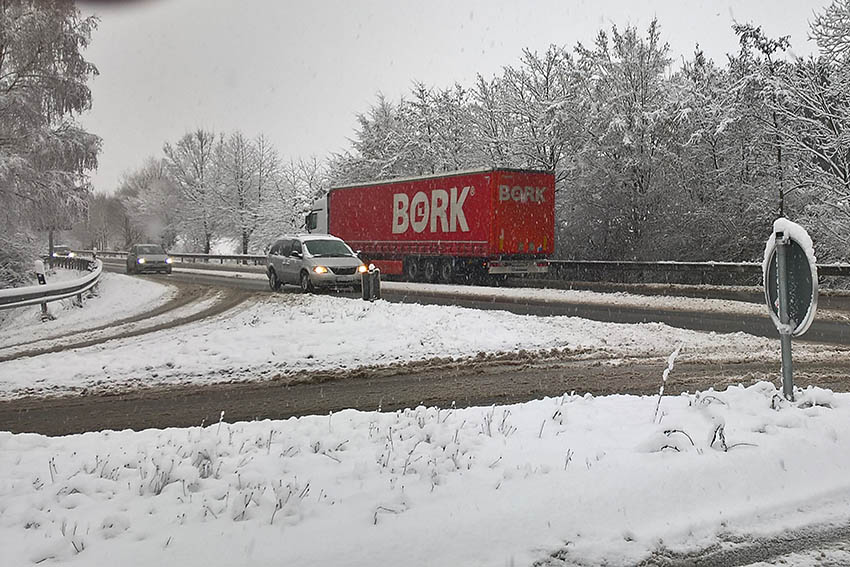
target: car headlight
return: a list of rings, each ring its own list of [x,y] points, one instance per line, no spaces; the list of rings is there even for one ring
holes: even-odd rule
[[[328,268],[323,266],[315,266],[313,269],[314,272],[318,274],[323,274],[328,272]]]
[[[76,256],[77,255],[73,252],[69,252],[67,256],[72,258]]]
[[[366,265],[362,264],[357,268],[357,270],[360,274],[365,273],[368,271],[368,267]]]
[[[138,258],[137,262],[140,264],[144,264],[146,261],[146,259],[144,258]]]
[[[173,259],[169,257],[165,259],[167,264],[171,264],[173,263]]]
[[[53,257],[57,257],[59,256],[58,253],[54,252],[52,255]]]

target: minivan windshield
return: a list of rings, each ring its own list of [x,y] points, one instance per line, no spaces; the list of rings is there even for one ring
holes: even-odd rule
[[[352,256],[353,252],[344,242],[337,240],[309,240],[304,243],[308,252],[315,257],[326,256]]]

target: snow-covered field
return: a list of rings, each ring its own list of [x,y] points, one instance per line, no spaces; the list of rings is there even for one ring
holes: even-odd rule
[[[630,565],[654,552],[702,549],[712,544],[780,534],[810,524],[826,525],[845,519],[850,499],[850,395],[812,389],[800,392],[796,405],[783,402],[772,384],[760,383],[750,387],[663,398],[655,420],[657,397],[617,396],[597,398],[568,395],[510,406],[460,409],[420,407],[392,413],[345,411],[331,415],[249,423],[217,423],[201,428],[92,433],[52,439],[36,435],[0,435],[0,542],[5,564],[234,566],[529,565],[556,552],[569,565]]]
[[[0,432],[0,545],[4,565],[178,565],[192,567],[247,565],[528,565],[555,555],[554,565],[632,565],[655,553],[681,552],[845,521],[850,504],[850,396],[813,388],[799,391],[796,404],[785,403],[771,383],[666,397],[564,395],[515,405],[466,408],[413,408],[392,413],[344,411],[335,414],[250,423],[220,423],[183,429],[87,433],[59,438]],[[306,371],[393,364],[436,357],[462,359],[484,353],[560,351],[588,357],[656,356],[662,359],[680,346],[679,361],[719,358],[778,360],[778,340],[685,331],[659,324],[621,325],[564,317],[543,318],[454,307],[365,302],[338,297],[279,294],[244,304],[237,310],[190,325],[75,350],[0,363],[0,396],[11,399],[24,393],[70,393],[84,388],[110,390],[149,384],[260,379]],[[846,351],[798,344],[794,356],[846,356]],[[79,312],[141,280],[114,275],[117,285]]]

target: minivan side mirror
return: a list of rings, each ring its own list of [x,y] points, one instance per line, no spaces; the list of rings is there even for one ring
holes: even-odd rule
[[[291,257],[302,258],[302,253],[297,251],[292,251],[290,255]]]

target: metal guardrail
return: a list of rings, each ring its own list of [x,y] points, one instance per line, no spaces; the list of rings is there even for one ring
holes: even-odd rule
[[[605,281],[632,282],[638,280],[649,283],[678,283],[739,285],[743,284],[760,285],[762,278],[762,264],[754,262],[681,262],[665,261],[651,262],[629,261],[596,261],[550,260],[550,276],[578,281]],[[850,277],[850,264],[817,264],[819,276]]]
[[[89,290],[97,284],[102,273],[102,262],[96,259],[76,258],[52,258],[53,266],[86,270],[90,272],[81,278],[67,281],[0,290],[0,309],[5,309],[45,303],[59,300],[74,296],[80,296],[84,292]]]
[[[686,262],[664,261],[653,262],[588,260],[551,260],[549,277],[577,281],[608,281],[628,283],[640,282],[649,283],[677,283],[743,285],[760,285],[762,277],[762,264],[754,262]],[[169,253],[178,262],[189,263],[233,262],[243,264],[263,265],[266,261],[266,255],[250,255],[240,254],[220,255],[193,253]],[[818,272],[820,276],[850,277],[850,264],[818,264]],[[128,253],[120,251],[101,251],[97,255],[112,258],[125,258]],[[92,254],[92,251],[80,250],[81,254]]]
[[[241,264],[245,264],[264,265],[267,258],[265,255],[251,255],[241,254],[219,255],[196,253],[181,253],[177,252],[167,254],[176,261],[184,263],[203,263],[218,262],[222,264],[226,262],[233,262]],[[106,258],[126,258],[128,252],[120,251],[101,251],[81,250],[77,253],[91,255],[95,254],[98,256]]]

